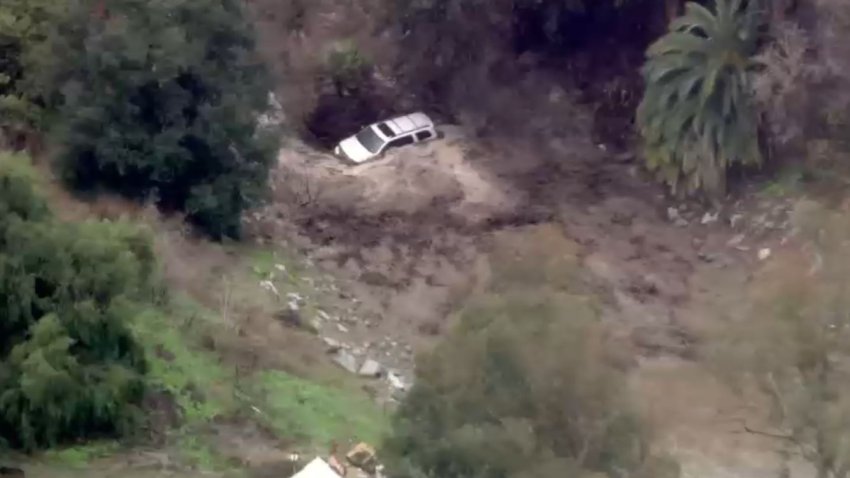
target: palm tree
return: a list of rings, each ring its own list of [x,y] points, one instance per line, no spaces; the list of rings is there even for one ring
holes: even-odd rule
[[[713,10],[693,2],[687,4],[684,15],[671,22],[668,33],[648,48],[646,62],[642,72],[646,83],[645,93],[637,113],[638,126],[643,137],[648,165],[677,193],[703,191],[713,194],[722,194],[725,189],[726,170],[731,163],[759,164],[761,160],[757,135],[757,119],[750,96],[750,74],[755,66],[752,57],[757,49],[761,11],[756,0],[715,0]]]

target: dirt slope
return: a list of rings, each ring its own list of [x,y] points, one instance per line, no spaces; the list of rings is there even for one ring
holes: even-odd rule
[[[353,343],[358,351],[384,360],[409,378],[414,350],[429,346],[449,326],[454,308],[490,281],[492,248],[508,233],[527,249],[560,254],[565,243],[581,266],[580,281],[602,298],[603,316],[635,359],[635,388],[651,404],[666,395],[674,401],[675,414],[659,413],[650,406],[647,413],[658,426],[661,442],[683,461],[686,476],[753,476],[773,473],[778,465],[777,445],[756,437],[742,437],[741,413],[752,414],[739,398],[730,396],[693,360],[702,332],[717,320],[717,312],[733,314],[743,300],[751,269],[759,264],[762,250],[780,251],[789,234],[787,216],[791,201],[745,192],[743,201],[731,201],[713,208],[673,201],[643,174],[629,153],[614,153],[586,141],[554,139],[538,141],[468,139],[460,128],[448,128],[446,138],[420,147],[409,148],[372,163],[349,168],[328,155],[301,146],[282,150],[275,176],[275,203],[255,215],[251,226],[262,241],[281,241],[299,247],[321,268],[342,279],[341,288],[357,299],[358,307],[348,310],[344,333],[333,327],[321,331],[335,340]]]

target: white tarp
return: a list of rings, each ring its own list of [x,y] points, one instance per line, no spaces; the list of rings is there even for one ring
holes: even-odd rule
[[[303,468],[301,471],[292,476],[292,478],[341,478],[339,474],[335,472],[331,466],[322,459],[317,457]]]

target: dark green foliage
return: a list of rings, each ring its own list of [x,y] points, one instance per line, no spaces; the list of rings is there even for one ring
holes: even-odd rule
[[[266,109],[269,88],[263,67],[255,55],[252,31],[242,15],[241,4],[235,0],[116,0],[107,2],[80,1],[56,19],[41,49],[47,53],[31,62],[38,96],[54,111],[52,125],[61,148],[58,162],[64,177],[80,189],[108,187],[135,198],[156,200],[165,209],[184,211],[190,219],[214,237],[238,235],[241,213],[262,198],[274,147],[271,137],[258,131],[257,116]]]
[[[27,94],[25,84],[30,79],[26,77],[27,50],[29,46],[34,46],[43,40],[48,23],[46,19],[62,9],[62,3],[49,0],[4,0],[0,6],[0,146],[2,146],[3,135],[12,136],[6,140],[14,140],[14,136],[24,134],[39,125],[41,111],[39,106]]]
[[[476,64],[487,63],[529,50],[548,52],[560,58],[567,56],[575,49],[590,45],[597,41],[610,41],[609,32],[601,32],[587,26],[598,26],[600,19],[613,17],[624,8],[645,5],[646,9],[659,8],[660,2],[642,0],[391,0],[390,23],[402,31],[401,41],[406,52],[405,68],[412,70],[409,74],[419,86],[431,87],[448,82],[445,77]]]
[[[626,401],[624,377],[614,366],[604,351],[604,339],[586,305],[579,300],[548,297],[541,299],[525,297],[500,299],[466,310],[459,328],[441,345],[418,363],[416,385],[402,405],[395,420],[393,435],[386,445],[391,472],[400,477],[483,478],[525,477],[557,478],[585,476],[597,471],[614,476],[641,476],[651,468],[661,474],[656,462],[648,459],[647,440],[639,420]]]
[[[145,366],[143,354],[127,327],[127,322],[137,311],[136,301],[150,298],[154,265],[151,242],[145,233],[125,224],[92,223],[64,224],[52,218],[42,198],[35,189],[32,175],[26,170],[24,157],[0,157],[0,434],[12,446],[30,450],[68,440],[130,430],[137,417],[137,405],[143,392]]]
[[[721,195],[724,191],[727,168],[734,163],[758,164],[762,161],[758,141],[758,123],[751,96],[750,75],[754,66],[753,56],[756,52],[761,15],[758,1],[734,0],[715,0],[713,9],[694,3],[687,4],[685,15],[672,22],[668,33],[649,48],[643,74],[646,85],[644,97],[637,114],[638,125],[645,142],[645,153],[649,167],[676,192],[690,193],[698,190]]]

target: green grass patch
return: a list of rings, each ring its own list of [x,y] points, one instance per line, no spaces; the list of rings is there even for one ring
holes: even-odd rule
[[[763,197],[772,198],[784,198],[799,193],[803,185],[804,175],[803,171],[799,168],[789,168],[779,173],[776,178],[768,183],[760,192]]]
[[[295,286],[298,280],[305,272],[302,266],[295,260],[277,251],[266,249],[253,249],[247,255],[251,270],[258,279],[263,280],[267,280],[271,278],[275,281],[283,280]],[[284,271],[279,267],[283,265]]]
[[[214,449],[203,434],[186,432],[182,434],[177,441],[177,448],[180,450],[181,458],[190,464],[196,469],[201,470],[228,471],[228,476],[231,476],[238,471],[219,454]]]
[[[388,416],[366,397],[349,391],[315,383],[277,371],[265,371],[256,377],[257,393],[262,397],[261,408],[269,425],[281,436],[290,437],[305,445],[326,446],[337,440],[364,441],[375,444],[379,442],[388,428]]]
[[[47,451],[42,456],[44,460],[57,466],[63,466],[71,468],[80,469],[87,467],[92,461],[115,453],[120,447],[119,443],[115,441],[105,441],[101,442],[93,442],[77,446]]]
[[[136,321],[134,329],[140,342],[145,347],[149,364],[149,382],[153,387],[169,392],[181,409],[184,424],[189,426],[210,421],[229,412],[233,407],[233,372],[224,368],[213,353],[201,350],[199,345],[187,340],[183,328],[197,328],[200,324],[196,322],[205,320],[196,312],[184,306],[175,305],[170,307],[168,312],[152,310],[143,313]]]
[[[171,444],[182,461],[198,470],[213,471],[229,470],[229,464],[218,456],[211,442],[206,439],[205,427],[216,419],[232,415],[238,408],[235,391],[235,373],[221,363],[215,352],[204,350],[201,346],[199,337],[203,336],[205,326],[215,326],[209,322],[214,320],[208,312],[191,302],[176,298],[164,309],[151,309],[143,313],[134,321],[134,331],[145,350],[149,365],[148,382],[152,389],[169,392],[179,409],[181,420],[179,428],[169,432]]]
[[[208,328],[221,326],[217,317],[192,303],[174,300],[165,311],[153,309],[145,312],[135,320],[134,331],[146,350],[149,363],[149,382],[153,388],[169,392],[181,410],[182,422],[180,427],[170,433],[171,441],[185,462],[200,470],[225,471],[230,465],[219,457],[207,437],[205,427],[217,419],[249,415],[259,423],[269,427],[279,437],[292,442],[299,448],[326,446],[335,441],[365,441],[378,444],[388,427],[388,417],[378,406],[355,388],[315,382],[275,370],[261,371],[237,383],[235,372],[225,365],[214,351],[203,349],[199,339]],[[260,410],[259,415],[252,410],[253,405]]]

